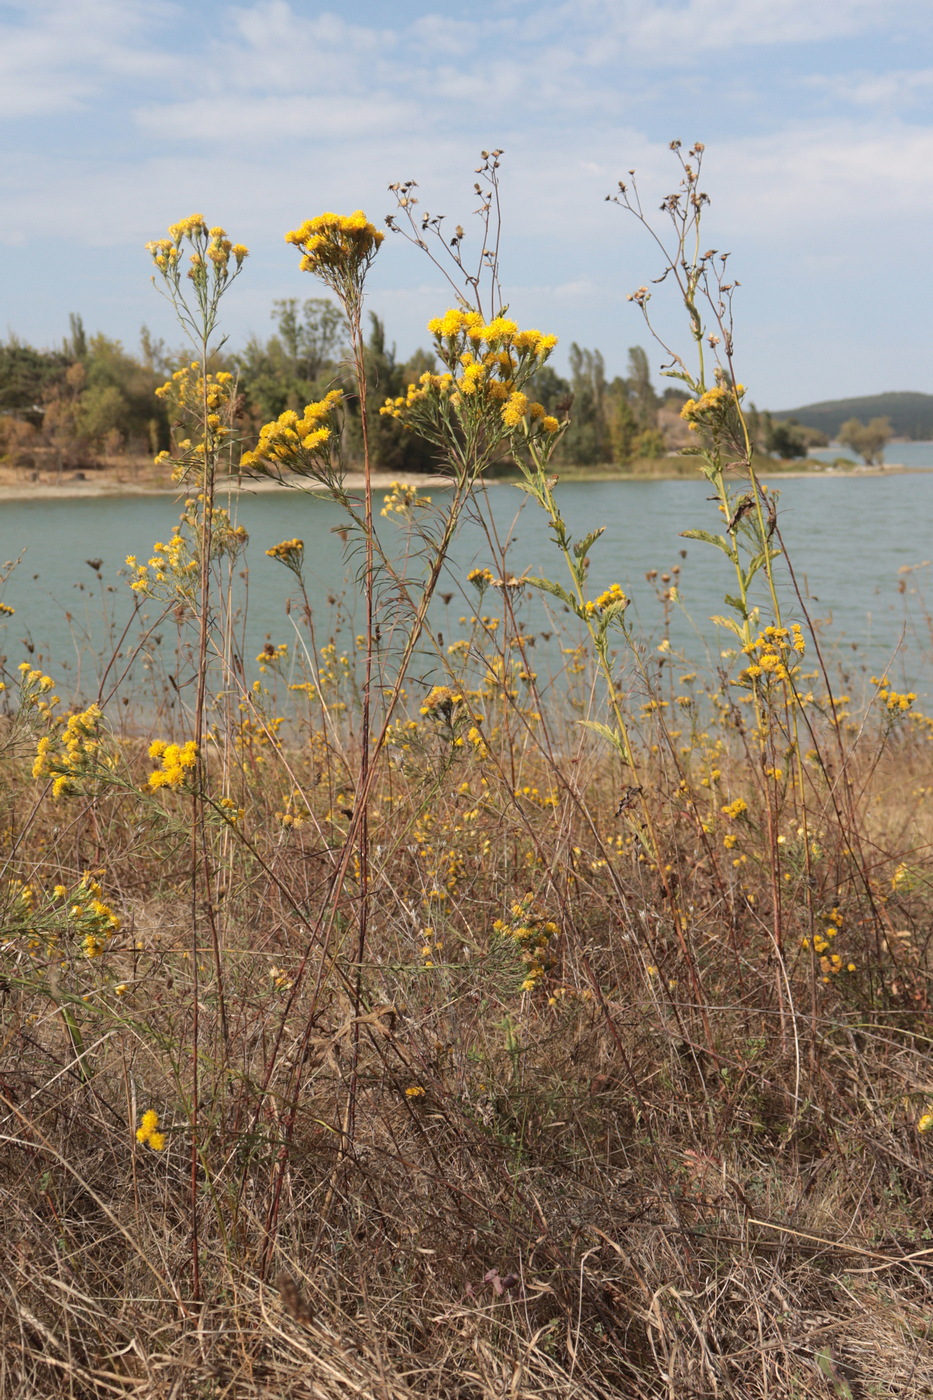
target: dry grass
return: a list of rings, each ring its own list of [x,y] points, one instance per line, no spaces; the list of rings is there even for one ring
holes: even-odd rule
[[[30,780],[25,759],[9,759],[3,794],[5,826],[22,835],[9,873],[41,893],[94,868],[125,925],[92,962],[60,938],[53,952],[26,948],[12,885],[4,957],[2,1395],[516,1397],[933,1395],[930,1330],[931,1172],[916,1122],[933,1094],[928,1017],[929,844],[907,825],[913,787],[931,783],[929,747],[920,736],[891,741],[863,779],[859,865],[813,783],[810,824],[824,833],[808,874],[798,844],[782,855],[787,952],[783,995],[776,990],[767,862],[754,857],[756,812],[740,754],[716,749],[721,777],[705,790],[703,744],[698,742],[695,800],[707,802],[711,841],[687,804],[670,802],[671,774],[658,756],[651,795],[689,940],[679,945],[663,883],[617,811],[619,778],[588,739],[550,760],[544,734],[519,743],[503,717],[488,755],[461,757],[422,719],[423,747],[385,772],[372,812],[374,916],[360,1015],[354,1015],[353,879],[334,913],[332,873],[348,811],[344,757],[317,744],[273,746],[252,730],[238,753],[245,843],[221,826],[210,831],[221,958],[204,953],[197,992],[201,1073],[196,1213],[202,1297],[191,1298],[191,1046],[195,998],[188,947],[183,797],[143,804],[129,782],[55,803]],[[558,927],[553,964],[529,992],[518,944],[492,927],[527,890]],[[859,970],[825,986],[798,945],[815,907],[824,921],[832,906],[844,914],[838,940]],[[741,789],[749,794],[747,862],[733,867],[718,808]],[[133,1139],[143,1109],[156,1108],[169,1139],[158,1154]],[[111,741],[139,787],[152,765],[138,743]],[[302,825],[276,819],[294,783],[305,801]]]

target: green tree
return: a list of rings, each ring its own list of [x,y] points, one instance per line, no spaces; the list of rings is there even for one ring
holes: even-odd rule
[[[77,426],[79,434],[90,447],[100,450],[106,438],[111,447],[118,440],[135,453],[146,453],[150,450],[155,423],[158,438],[165,442],[168,427],[164,412],[154,392],[162,376],[125,351],[121,342],[96,333],[87,342],[85,355],[78,361],[85,369],[86,383],[80,399],[80,409]]]
[[[656,428],[659,400],[651,381],[650,367],[647,354],[642,346],[630,347],[628,354],[628,370],[627,387],[629,399],[639,431],[643,432],[647,430]]]
[[[26,418],[36,426],[41,423],[42,413],[41,406],[56,384],[62,384],[69,361],[63,353],[40,352],[12,337],[6,344],[0,344],[0,412],[14,412]]]
[[[765,413],[763,417],[762,430],[762,441],[765,452],[786,460],[794,460],[804,458],[807,454],[807,446],[803,435],[799,430],[799,425],[792,419],[774,421],[770,413]]]
[[[253,336],[233,359],[247,416],[255,429],[289,409],[300,412],[306,404],[320,398],[345,378],[340,365],[346,341],[347,327],[340,309],[326,298],[310,298],[300,305],[296,298],[274,301],[271,314],[279,332],[264,342]]]
[[[69,359],[81,361],[86,358],[88,351],[88,343],[82,317],[75,313],[69,313],[69,319],[70,337],[65,341],[64,350]]]
[[[856,418],[849,419],[839,428],[838,439],[842,445],[850,448],[862,457],[867,465],[873,465],[883,460],[884,447],[893,435],[890,419],[886,417],[874,417],[866,425]]]
[[[616,376],[608,386],[605,395],[605,416],[607,426],[611,461],[618,464],[625,464],[631,460],[635,447],[635,443],[641,432],[638,415],[630,399],[628,381]]]
[[[754,425],[750,422],[750,431],[761,438],[765,451],[782,459],[795,460],[805,458],[813,447],[824,447],[829,443],[826,434],[800,424],[793,418],[775,421],[769,412],[759,416],[756,411]]]
[[[546,364],[529,379],[525,391],[531,399],[540,402],[549,414],[561,418],[569,408],[573,398],[568,380],[560,376],[550,364]]]
[[[374,313],[370,312],[370,334],[364,350],[365,369],[371,390],[368,408],[368,432],[373,464],[379,470],[397,472],[429,472],[436,466],[431,445],[406,430],[393,418],[381,414],[380,410],[386,399],[398,397],[426,371],[435,369],[436,361],[432,352],[417,350],[408,362],[400,363],[397,358],[396,348],[387,344],[384,322]],[[358,451],[362,451],[362,438],[358,427],[353,441]]]
[[[342,355],[348,332],[345,318],[337,305],[326,298],[311,298],[304,301],[299,308],[298,299],[280,299],[273,302],[272,319],[278,324],[278,335],[296,376],[308,382],[316,382],[325,370],[330,370]]]
[[[605,363],[601,351],[585,349],[573,342],[569,354],[571,376],[570,387],[573,397],[570,426],[561,444],[561,457],[575,464],[588,465],[610,461],[612,450],[605,409],[606,387]]]

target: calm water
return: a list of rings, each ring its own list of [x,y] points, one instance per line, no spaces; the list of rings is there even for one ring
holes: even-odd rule
[[[809,611],[854,676],[890,665],[891,675],[933,693],[933,644],[924,606],[933,568],[933,472],[882,477],[807,477],[781,481],[781,526]],[[178,512],[170,497],[114,498],[91,501],[13,502],[0,508],[0,560],[24,556],[2,593],[17,614],[3,625],[0,643],[10,669],[28,655],[67,673],[79,693],[95,692],[104,637],[117,636],[131,615],[133,597],[121,572],[126,553],[148,558],[155,540],[167,538]],[[605,536],[590,550],[592,595],[618,581],[633,599],[639,625],[648,635],[659,635],[664,611],[647,571],[669,572],[678,564],[683,607],[675,609],[671,636],[695,665],[728,644],[727,635],[710,624],[709,615],[725,611],[721,595],[730,588],[727,561],[716,549],[679,537],[682,528],[720,529],[710,487],[702,480],[571,482],[558,488],[566,518],[575,535],[605,524]],[[293,577],[264,553],[283,537],[302,536],[319,643],[331,635],[342,610],[345,645],[359,620],[352,578],[356,565],[333,530],[343,519],[330,502],[284,493],[241,496],[234,510],[250,534],[244,652],[250,661],[266,640],[292,641],[294,627],[285,612]],[[560,580],[563,567],[536,508],[511,486],[499,483],[488,490],[500,539],[509,541],[508,566],[512,573],[549,573]],[[479,526],[467,521],[456,542],[450,570],[439,591],[451,595],[449,603],[438,602],[434,618],[450,642],[463,633],[460,617],[475,610],[475,593],[465,582],[466,571],[480,564],[502,573]],[[549,615],[541,599],[525,595],[520,607],[529,629],[568,629],[565,640],[574,636],[572,619]],[[933,444],[894,444],[887,456],[910,465],[933,467]],[[558,646],[555,637],[538,645],[536,668]],[[500,599],[491,589],[482,608],[487,614],[500,612]],[[788,619],[802,613],[787,585]],[[403,534],[389,521],[380,522],[387,540]],[[101,559],[102,583],[85,561]],[[327,599],[344,598],[336,609]]]

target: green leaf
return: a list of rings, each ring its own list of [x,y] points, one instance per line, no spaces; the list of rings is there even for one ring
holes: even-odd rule
[[[680,533],[683,538],[699,540],[713,545],[722,550],[732,562],[736,563],[736,556],[734,548],[724,536],[715,534],[704,530],[687,530]]]
[[[596,721],[588,720],[580,720],[579,722],[582,726],[592,730],[600,735],[615,748],[618,752],[624,756],[624,752],[621,739],[617,732],[613,730],[606,725]]]
[[[611,603],[600,615],[597,630],[600,637],[604,636],[612,624],[624,614],[628,606],[628,599]]]
[[[531,576],[525,576],[524,582],[532,587],[556,597],[575,611],[579,610],[577,600],[565,589],[557,583],[545,578],[538,578]]]
[[[745,576],[745,586],[747,588],[757,572],[764,566],[766,560],[770,561],[779,556],[782,551],[769,549],[766,551],[761,551],[751,558]]]
[[[593,543],[600,538],[605,531],[605,527],[601,527],[591,532],[573,546],[574,554],[579,561],[585,557]]]
[[[743,620],[747,620],[748,615],[746,606],[741,599],[731,594],[725,594],[724,601],[736,611]]]
[[[680,380],[687,385],[691,392],[691,396],[703,392],[697,388],[692,377],[686,371],[671,369],[662,369],[661,372],[662,377]]]
[[[742,630],[733,619],[719,615],[714,615],[709,618],[713,623],[729,630],[742,640],[744,641],[744,634]]]

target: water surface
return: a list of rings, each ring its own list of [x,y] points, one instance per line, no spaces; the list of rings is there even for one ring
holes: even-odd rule
[[[933,474],[907,473],[877,476],[808,476],[771,481],[780,492],[781,527],[807,609],[825,637],[857,672],[884,669],[925,689],[930,685],[931,637],[925,602],[933,555]],[[134,597],[126,584],[125,555],[148,559],[154,542],[170,535],[178,509],[168,496],[8,502],[0,510],[0,560],[24,556],[7,583],[2,597],[17,610],[0,635],[8,669],[27,656],[67,670],[78,690],[93,693],[99,668],[96,654],[121,633],[132,613]],[[688,527],[719,530],[721,522],[704,479],[566,482],[557,488],[564,515],[576,537],[601,524],[606,534],[591,550],[591,597],[618,581],[633,600],[633,614],[644,633],[660,637],[665,609],[658,597],[664,572],[679,584],[681,603],[671,610],[671,639],[697,662],[728,645],[728,637],[708,620],[724,612],[723,593],[735,586],[722,553],[680,535]],[[284,491],[280,494],[241,495],[232,508],[251,536],[246,556],[248,587],[240,582],[244,653],[250,662],[266,640],[289,641],[294,629],[285,609],[295,581],[264,552],[283,538],[304,538],[307,579],[319,640],[328,640],[342,614],[347,640],[360,625],[354,576],[359,566],[335,530],[344,523],[340,510],[329,501]],[[516,577],[526,572],[562,579],[564,568],[536,506],[509,484],[493,484],[487,492],[499,538],[508,542],[507,567]],[[476,611],[476,596],[464,580],[469,568],[488,565],[498,577],[503,571],[479,525],[466,521],[455,543],[434,618],[450,642],[465,630],[459,619]],[[537,658],[558,647],[555,624],[573,631],[573,621],[526,592],[520,605],[529,629],[551,631],[551,642],[539,640]],[[894,444],[888,452],[893,457],[933,462],[933,444]],[[788,619],[802,619],[802,608],[781,568]],[[405,535],[390,521],[379,521],[386,540],[401,544]],[[485,613],[501,612],[501,599],[491,589],[482,604]],[[100,560],[101,579],[87,563]],[[136,618],[130,637],[144,624]]]

